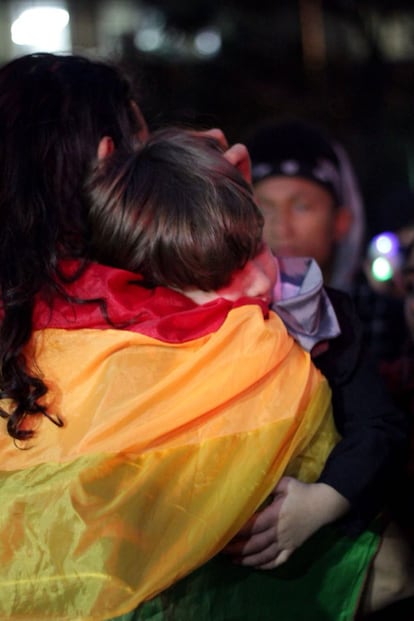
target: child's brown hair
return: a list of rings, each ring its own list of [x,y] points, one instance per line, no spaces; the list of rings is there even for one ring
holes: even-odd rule
[[[155,132],[145,145],[140,146],[132,154],[119,150],[100,163],[89,184],[91,204],[89,213],[92,234],[91,249],[92,259],[142,274],[146,286],[162,285],[181,289],[196,288],[206,291],[216,290],[230,282],[232,273],[240,268],[259,251],[262,241],[263,216],[253,200],[252,190],[239,171],[224,158],[221,149],[215,140],[182,130],[170,129]]]

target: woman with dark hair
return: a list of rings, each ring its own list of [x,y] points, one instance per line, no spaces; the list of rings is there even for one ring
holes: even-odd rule
[[[7,415],[9,434],[16,439],[30,438],[31,430],[22,428],[22,420],[45,410],[38,400],[45,392],[44,381],[27,367],[22,349],[31,336],[34,298],[41,291],[52,296],[62,291],[66,276],[60,273],[59,261],[67,257],[86,259],[89,235],[85,202],[81,186],[96,157],[99,144],[103,136],[109,135],[116,147],[128,148],[142,135],[146,136],[146,127],[137,107],[132,105],[133,98],[129,85],[114,68],[79,57],[57,57],[46,53],[16,59],[1,69],[0,77],[0,140],[2,147],[0,162],[1,189],[0,194],[0,218],[5,225],[0,230],[0,283],[2,298],[2,320],[0,328],[0,356],[3,396],[13,399],[15,406]]]

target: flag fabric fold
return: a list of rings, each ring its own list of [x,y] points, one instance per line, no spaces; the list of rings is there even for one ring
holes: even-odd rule
[[[66,286],[70,296],[98,299],[109,291],[106,311],[112,322],[109,326],[97,303],[74,304],[58,298],[51,309],[39,299],[34,315],[34,333],[26,354],[49,388],[45,398],[50,414],[61,416],[65,426],[59,429],[43,416],[35,421],[36,436],[24,446],[16,446],[3,426],[1,436],[2,467],[0,474],[0,618],[24,621],[107,619],[127,612],[156,595],[216,555],[266,498],[283,473],[289,473],[309,482],[315,480],[338,437],[332,419],[328,383],[312,364],[309,355],[289,337],[283,324],[272,311],[266,318],[257,300],[240,300],[236,305],[222,300],[200,307],[180,295],[165,289],[145,290],[126,272],[91,264],[77,283]],[[127,320],[128,328],[116,327]]]

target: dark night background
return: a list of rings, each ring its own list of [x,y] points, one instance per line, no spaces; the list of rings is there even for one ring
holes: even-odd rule
[[[255,124],[267,119],[280,120],[294,116],[319,124],[345,145],[352,158],[360,181],[366,206],[369,234],[404,224],[414,211],[414,204],[405,196],[414,186],[414,5],[412,1],[349,0],[174,0],[74,1],[64,3],[70,13],[71,51],[121,62],[139,85],[142,108],[152,128],[168,122],[188,123],[199,126],[220,126],[231,142],[240,141]],[[7,48],[5,37],[9,31],[8,19],[20,9],[40,2],[10,2],[0,2],[0,54],[5,62],[9,56],[24,53],[29,50],[16,46]],[[202,56],[194,52],[194,37],[207,28],[221,36],[221,47],[216,54]],[[159,43],[151,48],[140,45],[140,37],[148,31],[148,25],[162,34]]]

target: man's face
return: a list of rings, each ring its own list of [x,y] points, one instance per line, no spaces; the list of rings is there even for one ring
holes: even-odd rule
[[[303,178],[278,176],[266,178],[255,185],[255,199],[265,216],[264,235],[264,240],[276,255],[283,256],[300,256],[313,257],[319,264],[323,272],[329,272],[333,254],[334,243],[338,240],[337,219],[338,210],[335,206],[333,196],[319,184]]]

